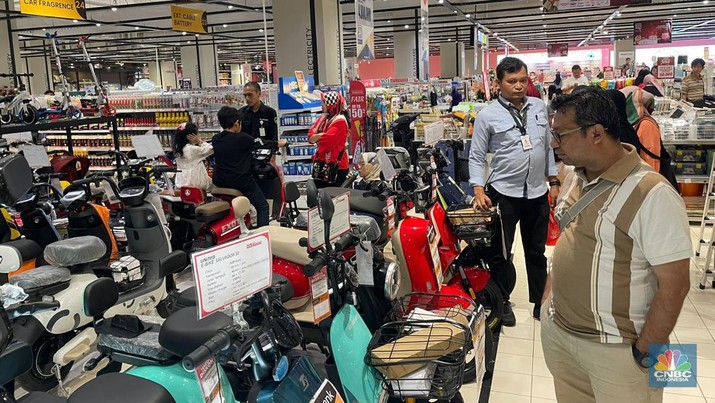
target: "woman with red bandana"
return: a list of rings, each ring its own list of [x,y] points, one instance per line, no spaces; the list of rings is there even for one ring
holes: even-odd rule
[[[349,168],[348,156],[345,149],[348,135],[348,119],[345,112],[345,101],[340,93],[332,91],[321,94],[323,113],[308,131],[308,141],[313,144],[317,144],[317,149],[313,158],[314,162],[314,168],[313,177],[318,188],[333,186],[338,186],[345,181]],[[331,178],[325,173],[335,169],[337,163],[337,174],[333,180],[326,180]]]

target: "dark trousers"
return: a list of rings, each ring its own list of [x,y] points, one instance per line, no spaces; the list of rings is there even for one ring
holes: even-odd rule
[[[257,226],[260,227],[269,225],[270,216],[269,205],[263,193],[252,177],[239,184],[234,184],[234,188],[238,190],[247,198],[257,211]]]
[[[540,304],[545,286],[547,275],[545,248],[550,210],[546,194],[535,199],[515,198],[502,195],[491,189],[489,194],[494,205],[498,204],[501,212],[501,222],[503,230],[503,238],[507,259],[503,255],[501,232],[497,232],[492,241],[491,275],[502,291],[505,301],[508,299],[516,284],[516,270],[510,258],[517,223],[519,223],[526,264],[530,303]]]
[[[346,179],[349,169],[342,169],[337,171],[336,179],[335,182],[327,182],[320,180],[314,180],[317,189],[328,187],[337,187],[341,186]]]

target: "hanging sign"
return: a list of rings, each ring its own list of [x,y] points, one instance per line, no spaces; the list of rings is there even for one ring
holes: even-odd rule
[[[552,12],[575,9],[588,8],[597,8],[620,7],[620,6],[638,4],[651,3],[651,0],[543,0],[542,5],[543,11],[548,13]]]
[[[187,32],[203,34],[207,34],[207,20],[206,11],[171,5],[171,10],[172,30],[179,32]]]
[[[634,23],[634,33],[633,44],[636,45],[661,44],[672,42],[672,20],[668,19],[656,20],[637,22]]]
[[[424,126],[424,146],[430,146],[436,144],[440,140],[444,138],[444,123],[440,120]]]
[[[548,57],[563,57],[568,56],[568,43],[554,43],[552,44],[547,44],[547,49]]]
[[[350,152],[353,156],[353,163],[356,164],[360,162],[362,152],[365,151],[366,143],[364,133],[364,126],[367,113],[367,102],[365,85],[359,81],[351,81],[349,89],[349,110],[351,125],[350,129],[351,133],[351,148]]]
[[[350,222],[349,193],[346,193],[332,198],[334,206],[334,213],[331,222],[330,229],[330,241],[336,240],[351,230]],[[318,207],[308,210],[308,245],[311,250],[315,250],[321,247],[325,244],[325,228],[324,221],[320,216]]]
[[[370,60],[375,58],[374,41],[373,5],[373,0],[356,0],[355,3],[356,40],[357,50],[357,58],[361,60]]]
[[[420,18],[421,16],[420,24],[419,37],[420,73],[419,79],[424,80],[429,80],[429,63],[430,59],[429,36],[429,0],[420,0],[421,5],[420,10]]]
[[[268,232],[266,231],[191,254],[193,271],[196,283],[199,318],[203,318],[219,310],[246,299],[258,292],[269,287],[272,280],[272,257]]]
[[[675,75],[675,57],[658,57],[656,62],[657,68],[655,74],[656,78],[661,79],[673,79]]]
[[[329,290],[327,278],[327,267],[323,267],[319,271],[309,278],[311,291],[311,295],[313,307],[313,320],[316,325],[331,315],[331,309],[329,295]]]
[[[86,20],[86,2],[83,0],[20,0],[20,10],[21,14],[71,19],[82,20]]]

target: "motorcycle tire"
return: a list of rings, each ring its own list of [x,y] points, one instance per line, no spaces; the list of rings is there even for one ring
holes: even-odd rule
[[[57,378],[52,372],[52,368],[54,364],[52,360],[54,355],[72,335],[54,335],[46,332],[32,345],[33,357],[33,364],[30,370],[17,378],[17,385],[28,391],[34,391],[45,392],[57,386],[58,382]],[[61,378],[65,379],[67,375],[70,371],[73,363],[69,363],[60,369]]]
[[[35,123],[38,119],[38,113],[37,109],[33,106],[28,104],[29,105],[24,105],[26,109],[19,111],[19,117],[22,123],[29,125]]]
[[[12,116],[9,114],[1,114],[0,117],[0,123],[3,124],[8,124],[12,123]]]
[[[476,302],[484,306],[485,312],[488,312],[486,319],[486,323],[488,328],[493,331],[497,328],[500,323],[503,314],[504,306],[503,296],[499,287],[494,281],[490,279],[482,290],[478,291]]]

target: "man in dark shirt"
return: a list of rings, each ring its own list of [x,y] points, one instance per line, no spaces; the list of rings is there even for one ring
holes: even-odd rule
[[[243,116],[242,121],[242,128],[243,132],[248,134],[255,138],[259,137],[263,140],[271,140],[278,141],[277,113],[274,109],[264,104],[260,99],[261,93],[260,85],[256,82],[248,82],[244,87],[244,95],[247,105],[240,109]]]
[[[260,145],[249,135],[242,132],[242,113],[234,107],[223,106],[218,112],[218,120],[224,130],[213,137],[212,144],[214,149],[215,167],[213,175],[213,182],[216,186],[236,189],[243,193],[255,208],[257,212],[257,226],[261,227],[269,224],[269,206],[265,197],[253,178],[251,173],[252,161],[252,151]]]

